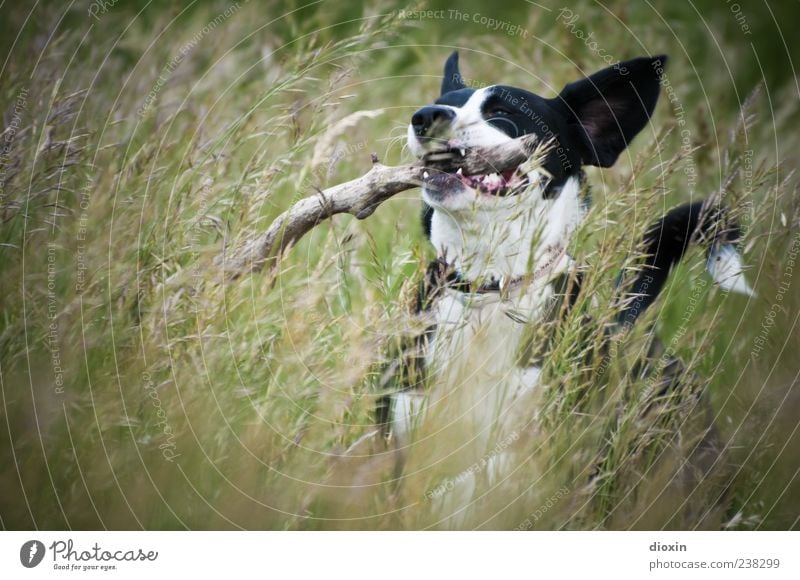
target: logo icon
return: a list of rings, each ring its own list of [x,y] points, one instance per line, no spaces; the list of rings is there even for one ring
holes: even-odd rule
[[[27,568],[33,568],[40,564],[44,557],[45,553],[45,547],[43,543],[37,540],[29,540],[23,544],[20,550],[20,560],[23,566]]]

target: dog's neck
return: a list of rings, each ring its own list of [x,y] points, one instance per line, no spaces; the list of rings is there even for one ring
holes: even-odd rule
[[[518,197],[510,197],[491,211],[475,211],[468,209],[450,213],[439,209],[434,212],[431,223],[431,241],[437,249],[439,258],[452,266],[466,282],[476,282],[481,285],[506,283],[540,273],[556,274],[564,271],[569,264],[564,253],[567,242],[583,215],[580,199],[580,181],[577,176],[567,180],[556,199],[545,199],[538,189],[529,190]]]

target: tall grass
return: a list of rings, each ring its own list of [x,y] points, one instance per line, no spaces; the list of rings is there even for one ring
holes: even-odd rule
[[[42,8],[20,37],[1,76],[5,137],[0,239],[2,262],[0,520],[4,528],[272,529],[515,528],[529,529],[792,528],[798,525],[797,347],[798,291],[787,272],[788,260],[800,246],[791,125],[799,113],[790,87],[769,85],[743,110],[744,93],[731,105],[731,78],[720,68],[695,73],[681,51],[681,37],[666,38],[662,23],[626,20],[624,6],[614,11],[642,44],[632,46],[621,23],[588,1],[572,8],[617,59],[665,51],[673,57],[655,119],[613,170],[589,171],[594,206],[570,253],[586,266],[583,290],[576,308],[553,328],[533,329],[533,338],[555,334],[543,371],[545,388],[514,410],[516,428],[477,449],[465,424],[432,412],[402,456],[374,435],[373,410],[398,340],[423,328],[408,308],[422,267],[432,255],[419,227],[417,192],[391,199],[364,223],[345,216],[321,225],[266,272],[230,283],[213,264],[215,256],[260,232],[295,199],[367,171],[373,151],[387,164],[409,161],[403,147],[409,114],[436,96],[441,64],[454,45],[461,46],[464,76],[486,85],[503,81],[550,96],[567,82],[606,63],[543,9],[517,8],[513,18],[530,33],[526,39],[504,36],[472,24],[397,18],[395,6],[335,8],[328,3],[299,11],[215,2],[181,9],[137,11],[122,3],[95,22],[76,8],[59,24],[59,10]],[[615,282],[622,267],[636,268],[637,241],[653,217],[679,202],[716,193],[745,226],[744,254],[758,298],[750,300],[714,289],[702,269],[704,255],[695,249],[673,275],[663,298],[629,334],[615,336],[610,351],[603,337],[619,297]],[[658,396],[661,354],[653,346],[655,336],[681,361],[680,387]],[[697,457],[711,418],[723,452],[717,457]],[[737,39],[699,36],[712,51]],[[501,468],[488,470],[484,462],[502,455]],[[464,471],[472,473],[469,486],[457,480]],[[19,14],[7,22],[23,28]]]

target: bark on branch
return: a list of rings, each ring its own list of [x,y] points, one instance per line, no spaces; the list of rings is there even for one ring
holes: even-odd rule
[[[523,163],[532,153],[536,144],[535,136],[527,135],[491,149],[476,148],[466,151],[466,155],[456,161],[451,154],[432,155],[415,164],[400,166],[387,166],[380,164],[373,154],[373,167],[364,176],[332,187],[300,200],[276,218],[264,234],[254,239],[248,240],[232,252],[225,251],[217,257],[216,264],[222,267],[227,277],[235,278],[243,274],[260,271],[267,261],[280,255],[322,221],[340,213],[352,214],[359,219],[364,219],[371,215],[380,204],[398,193],[421,185],[424,171],[435,171],[455,164],[463,169],[465,174],[500,172]]]

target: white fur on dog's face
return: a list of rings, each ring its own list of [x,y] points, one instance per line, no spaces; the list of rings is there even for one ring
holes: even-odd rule
[[[469,280],[514,278],[533,271],[539,261],[548,259],[548,250],[559,245],[564,245],[583,215],[579,197],[579,181],[577,177],[569,179],[556,199],[545,199],[544,186],[548,177],[543,169],[533,168],[526,173],[530,184],[515,195],[498,196],[469,186],[457,179],[449,180],[447,187],[422,187],[422,200],[434,209],[430,238],[439,256],[454,266]],[[451,149],[489,148],[511,141],[512,137],[487,122],[482,113],[482,105],[492,87],[474,91],[463,107],[446,106],[456,114],[453,122],[432,140],[420,142],[410,124],[408,131],[408,147],[419,158],[432,151]]]
[[[435,206],[431,224],[431,241],[440,256],[455,267],[468,280],[506,280],[516,278],[537,270],[543,264],[551,260],[555,249],[566,245],[583,217],[584,211],[580,199],[580,184],[577,176],[568,179],[557,199],[544,199],[541,186],[533,185],[521,194],[492,201],[481,199],[487,195],[479,192],[474,206],[450,210]],[[553,265],[552,272],[556,273],[564,269],[566,263]]]
[[[491,148],[514,140],[510,136],[487,122],[481,113],[482,106],[492,86],[474,92],[466,103],[461,107],[442,105],[456,113],[453,122],[434,140],[421,142],[414,133],[412,125],[408,126],[408,144],[411,151],[416,157],[421,158],[426,154],[437,150],[458,149],[466,150],[475,147]],[[504,198],[486,193],[453,180],[453,187],[433,189],[423,185],[422,190],[423,200],[433,208],[449,211],[473,211],[477,209],[491,209],[498,205],[503,205]]]
[[[489,147],[502,144],[512,140],[510,136],[486,122],[480,110],[492,87],[487,87],[475,91],[462,107],[455,107],[447,105],[441,105],[454,111],[457,115],[450,127],[450,134],[442,136],[434,142],[423,144],[418,140],[410,123],[408,129],[408,144],[411,151],[416,157],[421,158],[424,154],[434,150],[446,148],[449,142],[451,148],[467,148],[475,146]]]

